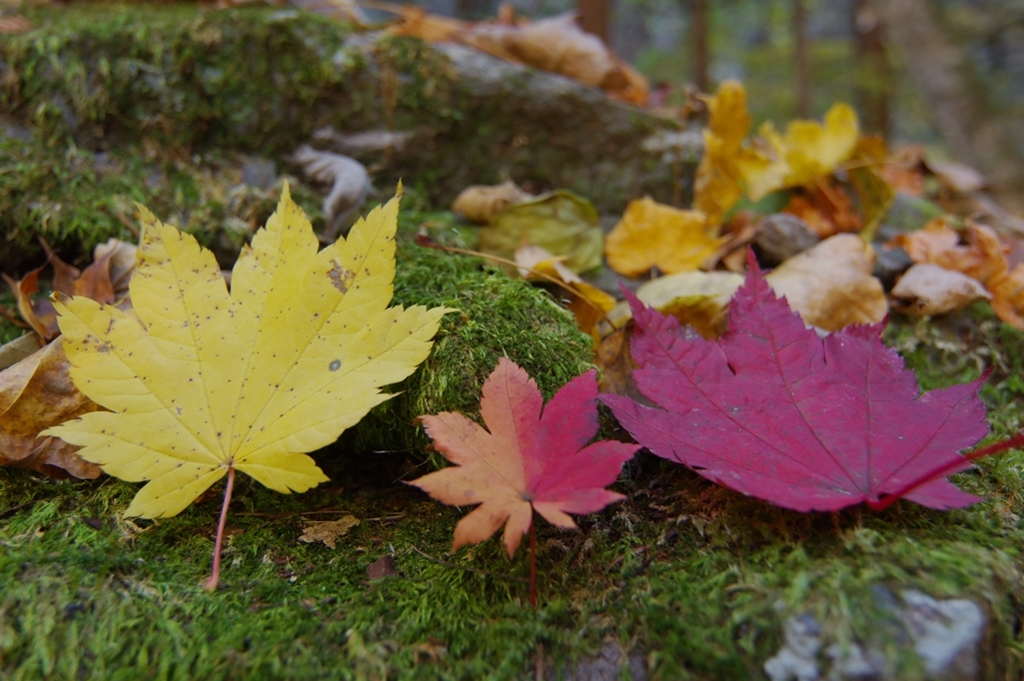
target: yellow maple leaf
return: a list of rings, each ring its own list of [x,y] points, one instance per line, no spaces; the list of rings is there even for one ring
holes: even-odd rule
[[[784,143],[789,171],[784,181],[785,186],[799,186],[814,182],[816,178],[829,174],[841,163],[850,158],[856,148],[859,132],[857,115],[853,108],[844,103],[836,103],[826,112],[823,125],[814,121],[800,120],[791,122],[787,127]]]
[[[667,274],[699,268],[727,239],[716,237],[717,226],[710,226],[706,215],[699,211],[678,209],[655,202],[649,197],[630,202],[622,218],[606,239],[605,252],[608,265],[617,272],[626,276],[637,277],[656,266]]]
[[[79,446],[81,458],[99,464],[105,472],[128,481],[146,481],[125,514],[153,517],[176,515],[219,479],[240,470],[278,492],[304,491],[328,479],[305,453],[326,446],[388,396],[379,387],[405,379],[427,356],[445,308],[388,307],[392,295],[398,196],[357,223],[349,236],[318,252],[317,236],[286,186],[275,214],[243,250],[233,270],[230,294],[212,253],[201,249],[193,237],[161,223],[143,209],[144,229],[130,290],[136,317],[82,297],[64,298],[55,302],[74,383],[86,396],[111,411],[89,413],[43,432]]]
[[[711,225],[721,224],[725,215],[743,195],[743,175],[737,160],[742,150],[741,146],[751,123],[751,119],[747,110],[745,89],[739,81],[729,80],[721,84],[716,94],[706,98],[709,114],[709,125],[703,132],[704,152],[695,175],[694,196],[694,209],[703,212]]]

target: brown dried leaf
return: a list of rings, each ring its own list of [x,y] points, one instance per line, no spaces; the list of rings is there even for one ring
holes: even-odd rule
[[[11,465],[33,469],[54,477],[97,478],[101,472],[99,466],[83,461],[76,453],[79,448],[54,437],[36,437],[40,431],[90,412],[100,410],[98,406],[87,398],[74,387],[69,374],[70,364],[64,353],[62,342],[58,339],[0,373],[0,465]]]

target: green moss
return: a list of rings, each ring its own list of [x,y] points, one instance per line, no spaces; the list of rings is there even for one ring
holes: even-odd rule
[[[192,5],[147,6],[127,5],[95,5],[90,3],[52,10],[43,7],[26,12],[38,29],[5,38],[0,49],[0,58],[6,67],[0,107],[36,125],[43,137],[55,145],[73,137],[80,146],[106,145],[120,138],[146,138],[165,146],[188,150],[197,145],[260,149],[265,153],[290,150],[312,131],[315,117],[299,115],[312,107],[324,90],[337,86],[342,72],[331,64],[347,32],[339,23],[297,11],[263,7],[211,11]]]
[[[376,408],[344,440],[344,449],[420,451],[429,442],[412,420],[415,416],[443,411],[478,412],[481,386],[503,355],[513,360],[533,376],[547,399],[568,381],[591,368],[592,340],[578,330],[574,318],[544,291],[508,278],[497,270],[483,269],[481,260],[416,245],[413,238],[419,224],[430,223],[437,238],[448,244],[466,247],[454,225],[451,214],[421,214],[405,211],[400,218],[399,245],[394,304],[408,305],[445,306],[456,310],[445,317],[430,356],[415,374],[394,389],[401,394]]]
[[[165,222],[176,225],[196,236],[203,245],[214,249],[223,263],[229,265],[252,232],[270,216],[280,195],[281,183],[264,190],[241,184],[241,162],[234,154],[212,152],[178,162],[134,148],[98,154],[72,146],[63,150],[48,149],[31,139],[0,138],[0,231],[4,236],[0,249],[4,270],[10,274],[40,265],[44,257],[36,238],[44,239],[66,259],[81,267],[90,263],[92,247],[113,237],[135,242],[136,204],[144,205]],[[292,177],[293,195],[318,227],[323,227],[319,195]]]

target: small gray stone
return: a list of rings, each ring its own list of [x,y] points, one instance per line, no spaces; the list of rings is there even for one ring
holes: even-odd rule
[[[786,622],[784,630],[785,644],[776,655],[766,661],[763,667],[772,681],[816,681],[820,678],[817,657],[818,652],[821,647],[821,630],[815,618],[810,613],[789,618]]]
[[[983,633],[985,622],[984,613],[976,603],[967,599],[951,599],[939,601],[919,591],[907,590],[900,593],[905,605],[902,616],[914,642],[914,647],[930,677],[947,681],[972,681],[978,677],[979,670],[978,649]]]
[[[880,241],[872,244],[876,254],[876,258],[872,274],[882,282],[883,286],[888,293],[895,286],[897,278],[913,265],[913,261],[902,247],[886,247]]]
[[[805,221],[795,216],[784,213],[778,213],[764,217],[760,222],[759,230],[753,242],[754,249],[760,263],[767,267],[773,267],[780,264],[786,260],[815,246],[821,240],[807,225]]]

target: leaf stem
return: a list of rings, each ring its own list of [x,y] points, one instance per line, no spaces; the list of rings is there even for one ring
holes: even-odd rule
[[[532,510],[531,512],[530,537],[531,576],[531,593],[530,598],[533,609],[537,610],[536,564],[535,535],[535,522],[532,516]]]
[[[232,492],[235,472],[234,466],[229,466],[228,471],[228,475],[224,498],[218,525],[215,544],[212,573],[209,579],[205,582],[204,587],[206,590],[211,592],[216,591],[219,583],[219,579],[222,544],[228,508]]]
[[[962,459],[958,459],[942,465],[930,472],[904,485],[880,500],[868,503],[873,510],[880,511],[885,509],[916,488],[930,481],[947,476],[955,471],[966,462],[970,462],[1014,448],[1024,447],[1024,430],[1011,437],[997,442],[977,450],[962,455]]]

